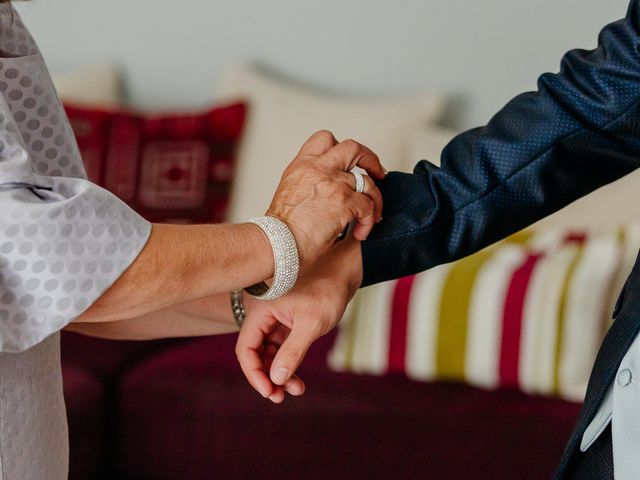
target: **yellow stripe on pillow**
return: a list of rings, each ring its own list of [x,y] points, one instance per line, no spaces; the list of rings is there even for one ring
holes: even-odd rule
[[[464,380],[464,371],[468,317],[471,294],[477,274],[490,257],[489,251],[483,251],[455,264],[451,270],[445,283],[442,295],[438,332],[436,364],[437,374],[439,378],[455,380]]]

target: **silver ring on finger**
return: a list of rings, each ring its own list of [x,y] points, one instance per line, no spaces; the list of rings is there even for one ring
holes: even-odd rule
[[[355,192],[358,193],[363,193],[365,188],[365,182],[363,174],[359,171],[355,170],[351,170],[350,173],[354,176],[355,180]]]

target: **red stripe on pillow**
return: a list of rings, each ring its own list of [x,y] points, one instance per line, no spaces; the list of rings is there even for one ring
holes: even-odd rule
[[[568,234],[567,234],[564,239],[564,243],[569,244],[582,244],[586,243],[588,237],[586,233],[582,233],[572,232]]]
[[[519,387],[519,361],[524,304],[529,283],[536,265],[542,256],[541,254],[531,254],[525,261],[513,274],[508,290],[504,306],[503,325],[500,354],[500,385],[508,387]]]
[[[391,314],[391,321],[389,337],[388,368],[388,373],[405,373],[405,367],[406,349],[410,298],[415,276],[410,276],[399,279],[395,287],[393,296]]]

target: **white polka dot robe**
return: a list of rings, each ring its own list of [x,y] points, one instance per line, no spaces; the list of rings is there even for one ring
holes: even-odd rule
[[[0,351],[15,352],[29,348],[66,325],[90,306],[122,273],[132,262],[146,242],[151,226],[115,196],[87,180],[81,157],[68,121],[41,56],[32,44],[28,56],[0,59],[0,190],[0,277],[2,284],[0,294]]]
[[[134,260],[144,246],[150,233],[150,224],[112,194],[88,181],[76,142],[43,60],[33,40],[10,4],[0,3],[0,174],[0,480],[29,479],[65,480],[68,474],[68,436],[62,388],[59,330],[79,316],[115,282]]]

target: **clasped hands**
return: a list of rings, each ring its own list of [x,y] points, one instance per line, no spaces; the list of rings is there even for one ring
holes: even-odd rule
[[[286,393],[296,396],[304,393],[305,385],[296,372],[312,343],[335,327],[362,281],[362,264],[360,244],[382,218],[382,197],[373,180],[381,180],[386,173],[377,157],[372,151],[352,140],[338,142],[330,132],[322,131],[309,138],[294,161],[286,169],[267,214],[281,219],[288,225],[297,242],[302,270],[295,288],[285,296],[273,301],[259,301],[245,295],[247,317],[241,329],[236,346],[236,354],[243,372],[255,390],[275,403],[282,403]],[[354,192],[354,176],[346,172],[357,166],[367,172],[363,194]],[[338,235],[353,220],[357,221],[352,236],[337,242]]]

